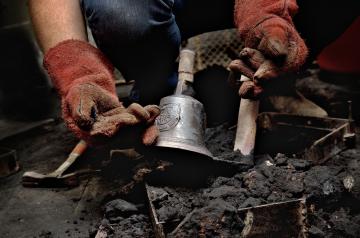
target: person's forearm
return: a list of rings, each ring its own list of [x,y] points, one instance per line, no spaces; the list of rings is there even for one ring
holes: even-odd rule
[[[36,35],[40,46],[44,52],[47,52],[50,48],[63,41],[68,39],[87,40],[86,28],[80,6],[79,0],[29,0],[30,13]]]

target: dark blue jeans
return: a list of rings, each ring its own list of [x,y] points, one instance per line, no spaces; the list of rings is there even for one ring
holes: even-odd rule
[[[176,83],[175,66],[174,62],[178,55],[181,41],[197,34],[215,30],[233,28],[233,12],[234,0],[82,0],[82,7],[96,42],[98,46],[121,72],[127,80],[135,80],[135,88],[133,97],[143,104],[157,103],[160,98],[170,93]],[[326,0],[298,0],[300,9],[299,13],[294,20],[297,28],[305,39],[313,55],[317,55],[323,47],[332,41],[342,33],[359,14],[359,0],[330,1]]]

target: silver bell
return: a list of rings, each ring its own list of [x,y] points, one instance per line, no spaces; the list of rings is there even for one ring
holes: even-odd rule
[[[183,95],[174,95],[163,98],[160,103],[161,112],[155,122],[160,132],[156,146],[169,148],[180,149],[193,152],[210,157],[212,157],[211,152],[206,147],[204,142],[205,126],[205,114],[203,106],[199,101],[189,96]]]

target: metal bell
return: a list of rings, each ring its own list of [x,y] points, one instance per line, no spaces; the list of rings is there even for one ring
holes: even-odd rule
[[[160,132],[156,146],[178,149],[194,152],[205,156],[212,157],[211,152],[206,148],[204,140],[205,128],[205,114],[203,105],[197,100],[190,96],[182,95],[173,95],[163,98],[160,103],[161,112],[155,122]]]
[[[205,126],[205,114],[203,105],[197,100],[192,97],[194,93],[192,86],[194,76],[193,73],[194,68],[195,52],[184,48],[180,53],[179,68],[179,80],[174,95],[168,96],[161,99],[160,104],[161,113],[157,118],[155,123],[160,132],[156,146],[176,149],[180,149],[184,151],[189,151],[212,158],[212,154],[206,147],[204,142]]]

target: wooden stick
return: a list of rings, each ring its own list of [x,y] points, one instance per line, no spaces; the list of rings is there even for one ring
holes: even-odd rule
[[[258,115],[259,107],[259,100],[241,99],[240,104],[238,118],[237,128],[235,142],[234,147],[234,151],[238,150],[245,156],[253,156],[253,152],[255,147],[256,127],[256,120]],[[244,76],[241,76],[241,82],[252,80]]]

